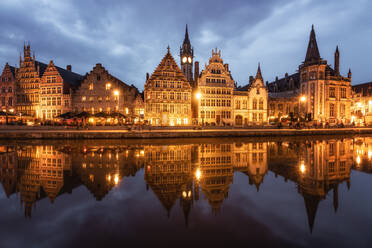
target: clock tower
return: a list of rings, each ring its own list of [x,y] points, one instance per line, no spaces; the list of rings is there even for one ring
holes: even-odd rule
[[[192,73],[193,67],[193,57],[194,57],[193,53],[193,49],[191,45],[188,33],[188,28],[186,24],[186,29],[185,36],[182,47],[181,46],[180,50],[181,68],[188,81],[191,82],[193,81],[193,71]]]

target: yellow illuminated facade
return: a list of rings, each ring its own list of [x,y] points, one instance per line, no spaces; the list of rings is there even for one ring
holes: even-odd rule
[[[198,90],[195,96],[198,101],[198,123],[204,125],[233,125],[233,94],[235,86],[234,81],[229,70],[228,64],[224,64],[221,55],[221,51],[212,50],[212,56],[209,60],[209,62],[201,72],[198,82]]]
[[[183,73],[178,66],[170,52],[169,47],[168,46],[168,51],[158,66],[152,74],[146,81],[144,89],[145,105],[145,122],[154,126],[183,126],[191,125],[191,96],[192,89],[190,84]]]

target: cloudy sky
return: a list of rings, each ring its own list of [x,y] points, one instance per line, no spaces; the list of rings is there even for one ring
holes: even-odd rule
[[[336,45],[339,45],[341,54],[341,73],[346,74],[349,66],[353,73],[353,84],[372,81],[372,19],[370,13],[372,2],[367,0],[264,0],[227,0],[197,0],[181,1],[167,0],[150,1],[140,0],[132,1],[110,0],[0,0],[0,59],[1,67],[7,62],[14,65],[19,63],[19,54],[22,50],[25,41],[30,41],[32,50],[35,51],[37,59],[44,62],[52,60],[61,67],[71,63],[74,71],[83,74],[90,71],[96,63],[100,63],[114,75],[129,84],[134,84],[142,91],[146,72],[152,72],[165,54],[167,45],[179,63],[179,48],[183,40],[186,22],[188,24],[191,41],[195,51],[195,59],[200,61],[202,68],[207,61],[212,48],[218,47],[221,51],[225,63],[229,63],[232,74],[239,85],[246,84],[250,76],[255,74],[258,62],[261,62],[264,79],[270,81],[287,73],[294,73],[305,56],[311,25],[314,23],[321,55],[333,66],[333,55]]]

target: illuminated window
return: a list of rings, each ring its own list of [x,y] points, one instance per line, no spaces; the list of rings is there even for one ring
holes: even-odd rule
[[[93,88],[93,83],[90,83],[89,86],[89,90],[93,90],[94,86]]]
[[[330,87],[329,90],[329,97],[335,98],[335,88],[334,87]]]
[[[111,83],[106,83],[106,90],[110,90],[111,86]]]
[[[263,110],[263,102],[262,98],[259,102],[259,109],[262,110]]]
[[[331,103],[329,106],[330,108],[329,107],[330,111],[329,109],[330,115],[330,117],[335,117],[335,113],[334,104]]]
[[[253,105],[252,103],[253,107],[253,110],[257,110],[257,100],[255,99],[253,99]]]

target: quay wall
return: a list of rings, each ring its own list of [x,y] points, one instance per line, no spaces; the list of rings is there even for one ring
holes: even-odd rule
[[[224,129],[218,130],[214,129],[204,130],[196,130],[190,129],[174,130],[170,129],[144,130],[141,131],[137,130],[130,131],[126,130],[68,130],[58,129],[54,130],[48,129],[30,129],[0,130],[0,139],[5,140],[45,139],[163,139],[186,138],[198,138],[237,137],[271,137],[306,136],[333,135],[355,135],[372,134],[372,128],[342,128],[338,129],[255,129]]]

